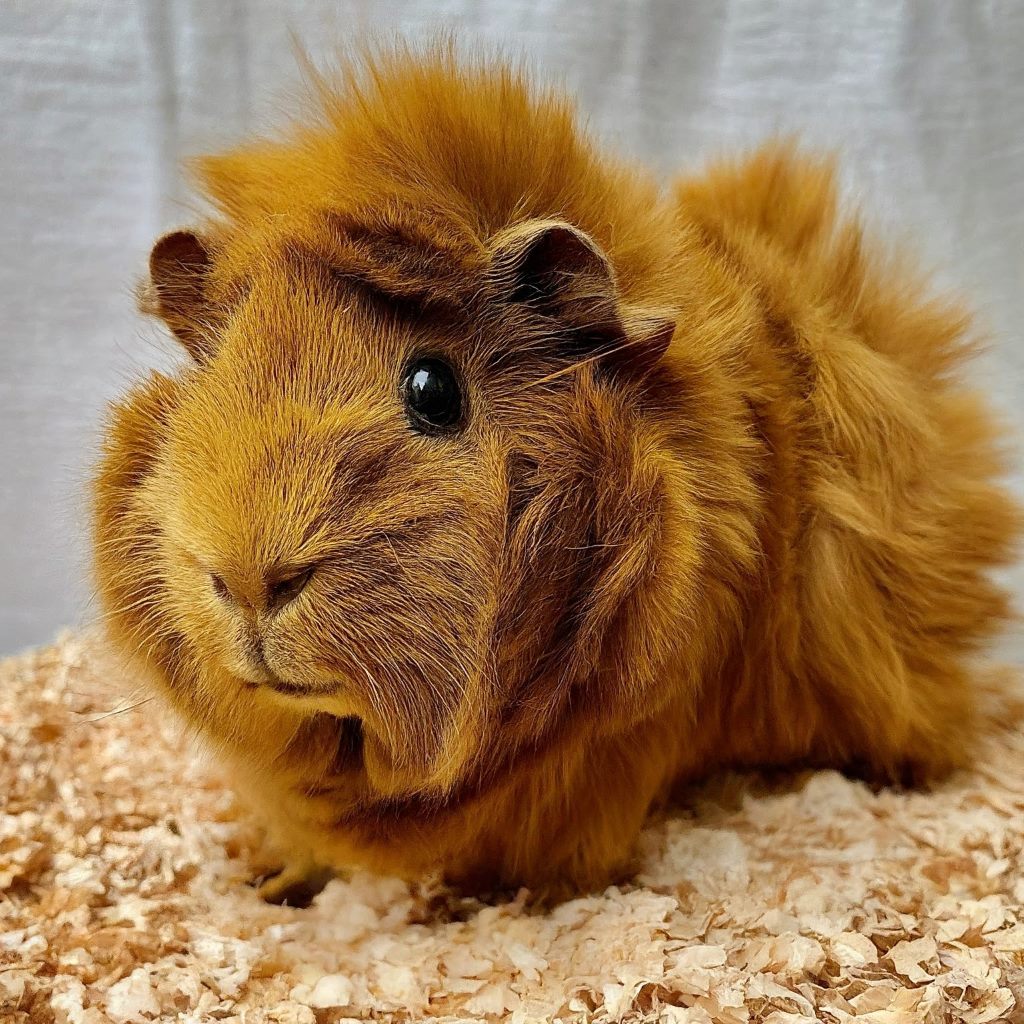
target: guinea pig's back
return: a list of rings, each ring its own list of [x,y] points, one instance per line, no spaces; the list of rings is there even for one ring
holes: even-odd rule
[[[787,144],[773,143],[745,159],[712,167],[704,177],[679,182],[675,191],[680,227],[734,278],[762,320],[737,386],[757,391],[763,366],[786,384],[756,415],[768,454],[764,486],[773,492],[768,545],[772,565],[745,649],[762,651],[726,690],[722,703],[752,705],[748,749],[733,752],[739,760],[765,761],[765,751],[781,743],[778,760],[805,755],[825,762],[863,760],[886,778],[899,777],[909,762],[924,775],[939,774],[963,757],[964,744],[950,744],[951,735],[969,732],[976,700],[967,655],[1003,626],[1010,614],[1008,594],[991,578],[991,569],[1010,560],[1021,528],[1021,510],[999,480],[1007,469],[1000,431],[984,400],[967,388],[960,374],[975,345],[972,323],[960,302],[930,294],[920,274],[866,234],[859,220],[841,213],[832,163],[802,156]],[[776,670],[787,681],[766,686],[765,676]]]

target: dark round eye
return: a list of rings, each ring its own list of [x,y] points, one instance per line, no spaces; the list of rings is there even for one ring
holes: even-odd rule
[[[451,365],[442,359],[434,357],[416,357],[406,366],[401,383],[401,394],[410,422],[414,429],[424,433],[452,432],[463,423],[463,399],[457,375]]]

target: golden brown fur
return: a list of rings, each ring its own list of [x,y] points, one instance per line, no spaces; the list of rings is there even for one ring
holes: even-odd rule
[[[928,297],[908,269],[879,256],[854,219],[839,215],[831,167],[778,143],[665,190],[642,170],[601,155],[579,130],[565,98],[532,90],[507,66],[467,64],[441,53],[379,56],[320,87],[322,114],[284,137],[200,161],[199,180],[219,211],[198,236],[178,232],[156,245],[146,299],[192,354],[195,364],[173,377],[155,373],[116,404],[95,489],[96,572],[114,639],[143,659],[160,689],[238,768],[238,778],[298,863],[363,864],[408,875],[437,868],[467,886],[596,887],[625,869],[647,808],[673,784],[724,765],[832,764],[888,780],[937,776],[969,756],[975,704],[967,658],[1007,617],[1007,599],[986,574],[1009,556],[1019,514],[996,480],[1002,465],[985,407],[955,382],[971,329],[958,305]],[[463,373],[470,410],[466,431],[446,438],[413,434],[396,396],[403,360],[418,351],[446,353]],[[306,591],[281,610],[264,609],[264,586],[316,564]],[[213,589],[210,572],[223,576],[240,603],[229,606]],[[277,694],[268,680],[301,689]]]

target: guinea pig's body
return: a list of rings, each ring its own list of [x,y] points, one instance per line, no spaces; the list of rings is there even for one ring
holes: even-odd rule
[[[889,781],[937,777],[968,757],[976,706],[968,657],[1008,616],[1007,599],[986,573],[1009,556],[1019,514],[996,481],[1001,469],[996,435],[981,403],[955,383],[970,327],[958,306],[926,297],[907,269],[873,254],[856,222],[838,216],[830,170],[778,144],[664,191],[642,172],[600,155],[580,134],[563,99],[533,93],[509,70],[395,56],[323,92],[323,116],[287,137],[201,161],[199,175],[220,213],[202,232],[167,235],[153,251],[147,307],[165,319],[195,361],[176,377],[154,374],[116,406],[94,495],[97,575],[113,636],[147,665],[158,688],[221,751],[294,865],[271,895],[312,867],[363,864],[405,876],[441,869],[451,881],[482,890],[521,884],[564,891],[598,886],[624,872],[646,812],[674,784],[723,766],[830,765]]]

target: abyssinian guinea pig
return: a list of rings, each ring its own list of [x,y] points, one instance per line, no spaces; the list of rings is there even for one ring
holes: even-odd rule
[[[640,168],[603,153],[580,129],[565,97],[532,88],[517,69],[438,53],[375,55],[317,83],[319,111],[280,136],[197,161],[198,178],[215,211],[199,230],[173,232],[155,243],[142,305],[165,321],[191,359],[178,374],[153,373],[114,405],[93,495],[97,577],[113,639],[147,666],[154,683],[235,768],[239,787],[261,811],[289,866],[264,891],[280,900],[312,872],[359,864],[409,877],[438,870],[459,887],[578,892],[623,876],[645,813],[677,783],[725,766],[838,766],[892,781],[938,777],[968,757],[977,697],[967,658],[1009,615],[1007,598],[987,573],[1008,558],[1021,519],[1003,488],[999,439],[983,404],[955,380],[973,334],[957,303],[929,296],[913,273],[869,242],[855,218],[839,213],[831,166],[779,143],[664,186]]]

